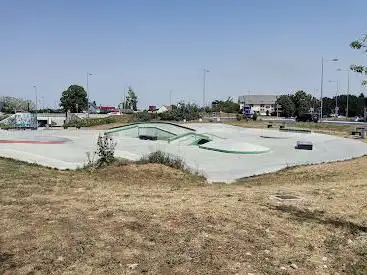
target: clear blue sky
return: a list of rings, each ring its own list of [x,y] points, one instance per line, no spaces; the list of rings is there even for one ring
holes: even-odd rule
[[[202,104],[203,68],[211,70],[207,75],[207,99],[211,100],[246,94],[281,94],[303,89],[313,93],[320,88],[321,57],[332,58],[337,57],[341,59],[338,65],[329,63],[325,67],[325,90],[327,95],[334,95],[335,85],[326,81],[339,79],[341,88],[346,88],[346,73],[335,72],[337,67],[348,68],[351,63],[366,63],[366,56],[349,48],[349,43],[367,31],[367,0],[277,0],[133,0],[127,1],[62,0],[56,1],[42,0],[0,0],[0,95],[10,95],[34,99],[33,85],[37,85],[46,105],[53,106],[58,102],[62,91],[72,84],[86,85],[86,72],[92,72],[89,83],[91,98],[102,104],[117,105],[123,96],[124,87],[131,84],[139,96],[139,106],[169,103],[169,93],[171,89],[173,102],[182,99]],[[353,93],[361,93],[360,76],[351,73]]]

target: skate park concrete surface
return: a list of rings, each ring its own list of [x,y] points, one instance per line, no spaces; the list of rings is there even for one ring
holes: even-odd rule
[[[367,143],[356,140],[321,134],[312,133],[285,132],[274,129],[260,129],[244,128],[217,123],[187,124],[178,125],[162,123],[139,123],[108,130],[107,133],[112,136],[117,143],[114,156],[134,161],[138,160],[143,156],[159,150],[182,158],[189,169],[206,177],[209,182],[232,182],[241,178],[277,171],[292,166],[345,160],[362,156],[367,154]],[[74,169],[84,166],[88,162],[87,153],[93,153],[96,149],[97,136],[104,131],[89,130],[62,129],[58,130],[29,130],[22,131],[0,130],[0,156],[7,157],[60,169]],[[301,150],[295,148],[297,141],[313,142],[313,150]],[[155,137],[156,140],[150,140],[145,137]]]

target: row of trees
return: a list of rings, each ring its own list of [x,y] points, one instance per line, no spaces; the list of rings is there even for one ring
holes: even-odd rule
[[[294,94],[284,95],[279,96],[277,100],[277,104],[281,105],[281,115],[287,117],[296,116],[300,116],[304,114],[312,112],[316,113],[320,113],[320,100],[307,93],[303,91],[298,91]],[[348,96],[344,94],[330,98],[325,96],[323,99],[323,114],[328,115],[335,114],[336,108],[338,106],[338,115],[346,115],[347,111],[347,99],[348,101],[348,116],[364,116],[364,109],[367,104],[367,99],[362,92],[359,96],[351,95]]]
[[[83,87],[78,85],[71,85],[65,91],[64,90],[60,99],[60,106],[65,112],[69,111],[73,113],[88,110],[88,102],[87,93]],[[129,87],[128,94],[126,98],[119,106],[123,109],[131,109],[135,111],[137,110],[138,99],[135,92],[132,87]]]
[[[31,111],[35,109],[35,104],[30,100],[12,97],[9,96],[5,96],[0,98],[0,111],[6,113],[13,113],[17,111]]]
[[[338,114],[347,115],[347,100],[348,102],[348,116],[364,116],[367,105],[367,99],[362,92],[359,96],[351,95],[348,96],[344,94],[331,98],[325,97],[322,99],[323,107],[322,114],[334,114],[338,111]],[[298,91],[293,95],[282,95],[277,100],[277,104],[281,105],[282,113],[283,116],[299,116],[305,113],[314,112],[320,112],[320,100],[303,91]],[[361,39],[354,41],[350,44],[351,48],[367,53],[367,33]],[[367,66],[358,64],[354,64],[349,68],[355,72],[367,76]],[[362,85],[367,85],[367,80],[362,81]],[[337,106],[339,110],[336,110]]]
[[[319,105],[319,100],[307,93],[301,90],[302,91],[298,91],[294,94],[282,95],[278,97],[276,104],[281,105],[281,111],[282,115],[288,117],[295,116],[299,116],[301,115],[317,109]]]
[[[228,100],[223,101],[221,100],[216,100],[212,102],[212,106],[209,111],[208,109],[207,111],[218,112],[223,111],[221,112],[232,113],[236,113],[239,111],[240,107],[241,106],[233,101],[233,98],[230,97],[226,99]]]

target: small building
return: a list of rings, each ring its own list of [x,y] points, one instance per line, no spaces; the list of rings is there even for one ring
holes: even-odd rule
[[[158,114],[161,113],[167,112],[172,110],[172,105],[162,105],[157,111]]]
[[[98,108],[95,102],[89,102],[88,105],[89,113],[93,114],[97,113],[98,109]]]
[[[277,110],[276,102],[277,98],[277,96],[275,95],[245,95],[243,96],[239,96],[238,101],[239,106],[240,104],[240,110],[243,110],[245,106],[250,109],[250,110],[259,114],[260,115],[269,115],[280,110]]]
[[[99,106],[97,110],[97,113],[105,113],[103,114],[114,112],[119,112],[119,109],[113,106]]]
[[[156,105],[149,105],[148,108],[148,112],[153,113],[157,112],[157,110],[158,110]]]

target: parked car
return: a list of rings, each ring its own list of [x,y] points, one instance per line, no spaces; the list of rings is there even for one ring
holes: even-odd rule
[[[296,121],[299,122],[313,122],[317,123],[318,121],[318,116],[314,114],[308,113],[304,113],[306,114],[302,114],[297,117],[296,116]]]
[[[365,122],[364,118],[361,118],[357,116],[358,117],[354,118],[354,122]]]

